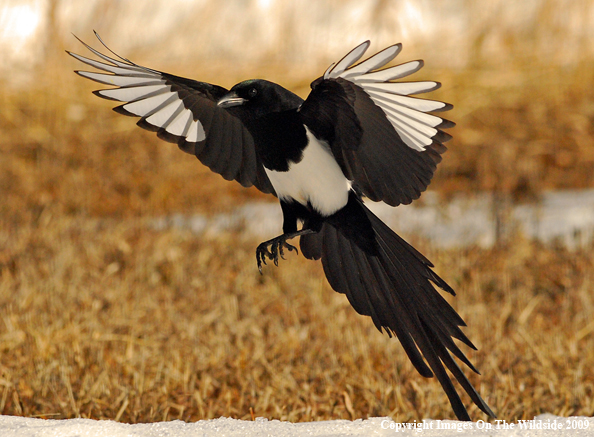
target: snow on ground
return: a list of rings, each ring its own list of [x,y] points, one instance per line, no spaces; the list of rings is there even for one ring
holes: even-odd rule
[[[404,236],[416,235],[424,238],[438,247],[462,247],[475,244],[490,248],[496,241],[496,229],[493,212],[493,200],[489,195],[476,196],[471,198],[459,197],[442,204],[436,192],[425,192],[422,197],[423,201],[400,207],[394,208],[382,203],[367,202],[368,207],[381,218],[393,229]],[[509,205],[507,230],[518,229],[527,237],[545,242],[558,241],[571,248],[589,244],[594,237],[594,189],[586,190],[571,190],[543,192],[541,201],[533,204]],[[245,204],[230,213],[207,217],[203,215],[185,216],[181,214],[154,219],[154,227],[158,230],[172,227],[189,229],[196,234],[216,234],[230,230],[242,230],[251,235],[269,239],[281,231],[282,215],[278,203],[260,203]]]
[[[509,423],[502,421],[491,423],[481,421],[465,422],[442,420],[429,420],[407,424],[397,423],[388,418],[372,418],[364,420],[349,421],[345,420],[298,423],[283,422],[258,418],[254,421],[245,421],[227,418],[200,421],[193,423],[177,421],[130,425],[106,420],[101,421],[87,419],[53,420],[7,416],[0,416],[0,436],[7,437],[192,437],[240,437],[272,436],[277,437],[311,436],[324,437],[353,436],[385,436],[390,435],[440,437],[461,436],[543,437],[550,436],[570,437],[594,435],[594,418],[578,417],[563,418],[544,413],[534,419],[518,423]]]

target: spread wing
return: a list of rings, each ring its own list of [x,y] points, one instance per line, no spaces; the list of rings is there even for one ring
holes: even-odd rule
[[[233,115],[233,108],[225,109],[217,106],[217,101],[228,92],[223,87],[180,77],[140,66],[115,54],[96,35],[99,40],[116,58],[101,53],[79,40],[83,45],[104,62],[94,60],[69,52],[72,57],[102,72],[75,71],[81,76],[103,84],[117,87],[93,92],[98,96],[107,99],[126,102],[114,108],[117,113],[141,118],[137,123],[142,128],[156,132],[158,137],[170,142],[177,143],[180,149],[195,156],[205,165],[228,180],[235,180],[245,187],[254,185],[264,193],[275,193],[256,152],[253,139],[238,117]]]
[[[443,144],[452,137],[442,130],[455,124],[429,112],[448,111],[452,106],[442,102],[411,97],[411,95],[428,92],[439,88],[440,84],[432,81],[394,82],[418,71],[423,65],[422,61],[412,61],[392,67],[380,69],[396,57],[403,47],[399,44],[389,47],[353,67],[369,47],[369,40],[354,49],[339,62],[330,66],[323,76],[312,83],[312,91],[300,109],[304,122],[316,136],[328,142],[335,157],[347,177],[354,182],[355,188],[372,200],[385,202],[393,206],[412,203],[426,189],[446,148]]]

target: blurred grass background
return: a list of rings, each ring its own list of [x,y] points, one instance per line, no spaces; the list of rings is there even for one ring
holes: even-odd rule
[[[243,1],[153,2],[150,7],[133,2],[15,2],[0,3],[1,28],[8,29],[10,8],[30,4],[41,20],[29,43],[10,38],[5,29],[0,44],[4,57],[0,83],[0,413],[51,418],[86,417],[138,422],[176,419],[195,420],[225,416],[248,419],[257,416],[299,421],[391,415],[396,421],[454,417],[439,384],[417,376],[397,342],[379,334],[369,319],[356,315],[344,297],[330,290],[319,265],[294,256],[259,276],[253,254],[258,241],[240,232],[201,236],[179,229],[154,230],[151,219],[165,215],[226,212],[245,201],[272,199],[223,180],[190,157],[110,110],[111,102],[100,101],[89,92],[100,87],[71,73],[81,66],[62,52],[65,48],[86,55],[70,31],[97,47],[90,30],[95,28],[116,52],[148,67],[227,86],[252,76],[274,80],[306,97],[310,84],[328,65],[364,39],[371,37],[374,51],[394,42],[405,43],[399,62],[423,57],[427,64],[415,79],[437,79],[445,85],[432,97],[453,103],[454,138],[431,186],[444,199],[460,194],[492,193],[504,202],[538,202],[541,190],[594,187],[594,91],[594,4],[585,0],[532,0],[517,4],[501,0],[436,2]],[[490,249],[474,247],[440,250],[413,236],[408,236],[459,293],[453,304],[470,326],[465,330],[480,350],[469,355],[484,375],[471,379],[501,419],[512,420],[547,412],[562,415],[594,415],[594,321],[592,243],[571,251],[559,245],[543,245],[517,235]],[[474,419],[484,418],[471,406]]]

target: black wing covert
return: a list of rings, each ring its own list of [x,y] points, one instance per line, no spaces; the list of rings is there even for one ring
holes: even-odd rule
[[[169,142],[177,143],[180,149],[195,156],[205,165],[228,180],[235,180],[245,187],[255,186],[264,193],[275,193],[273,188],[256,153],[253,139],[238,117],[233,115],[233,108],[225,109],[217,106],[217,101],[229,91],[222,87],[177,76],[140,66],[116,54],[107,47],[96,33],[95,34],[101,43],[119,59],[116,59],[103,54],[79,40],[89,50],[107,63],[97,61],[69,52],[71,56],[84,63],[107,73],[97,72],[75,71],[81,76],[103,84],[116,86],[116,88],[95,91],[94,94],[105,99],[128,102],[114,108],[117,113],[141,118],[137,123],[142,128],[156,132],[158,137]]]
[[[369,40],[351,51],[337,64],[332,64],[322,76],[312,83],[312,91],[299,110],[304,122],[316,136],[328,142],[335,157],[347,177],[354,182],[355,189],[374,201],[383,201],[393,206],[412,203],[427,187],[446,147],[442,144],[452,138],[441,129],[452,127],[454,123],[427,112],[448,111],[452,106],[442,102],[411,97],[410,95],[432,91],[440,87],[439,83],[431,81],[407,82],[392,82],[420,70],[424,63],[420,60],[378,70],[396,57],[401,50],[400,44],[389,47],[353,67],[369,46]]]

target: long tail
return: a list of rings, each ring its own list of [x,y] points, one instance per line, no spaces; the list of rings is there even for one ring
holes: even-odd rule
[[[455,296],[453,289],[431,269],[433,264],[395,233],[368,209],[356,196],[352,195],[347,206],[326,220],[319,233],[302,236],[299,244],[305,257],[312,259],[321,259],[326,277],[334,290],[347,296],[350,303],[359,314],[370,316],[380,332],[384,329],[389,336],[396,335],[416,369],[424,377],[436,376],[449,399],[458,420],[471,420],[445,368],[449,370],[477,406],[490,417],[496,416],[468,380],[452,356],[453,355],[475,372],[479,373],[455,343],[454,338],[476,350],[473,344],[461,330],[460,326],[466,326],[463,320],[434,287],[434,285]]]

